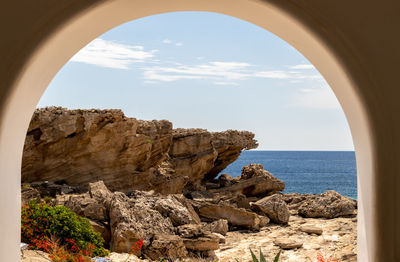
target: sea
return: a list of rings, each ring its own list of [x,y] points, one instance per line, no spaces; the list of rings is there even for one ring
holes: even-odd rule
[[[283,192],[288,193],[296,192],[299,193],[306,193],[319,194],[329,190],[334,190],[350,198],[357,199],[357,181],[355,151],[259,151],[252,150],[250,151],[243,151],[238,159],[221,172],[221,174],[225,173],[235,177],[240,176],[242,167],[252,163],[262,164],[264,168],[278,178],[284,181],[286,185]]]

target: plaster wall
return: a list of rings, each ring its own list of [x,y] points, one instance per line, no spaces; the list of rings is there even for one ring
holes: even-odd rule
[[[19,261],[20,187],[20,178],[22,151],[26,131],[33,111],[48,84],[62,66],[80,49],[96,37],[122,23],[145,16],[174,11],[210,11],[234,16],[258,25],[277,35],[295,47],[313,63],[329,83],[342,105],[352,132],[357,156],[359,213],[358,226],[358,261],[400,261],[400,191],[396,189],[400,184],[400,153],[400,123],[398,115],[400,111],[398,78],[400,65],[400,30],[400,0],[374,0],[264,0],[52,0],[2,0],[0,4],[0,196],[0,261]]]

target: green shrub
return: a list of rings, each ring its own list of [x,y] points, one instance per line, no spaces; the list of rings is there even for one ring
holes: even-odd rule
[[[44,203],[39,204],[35,201],[31,201],[28,205],[22,207],[21,216],[21,241],[27,243],[33,248],[40,248],[34,244],[39,240],[55,238],[59,239],[61,246],[67,246],[72,239],[81,250],[88,250],[90,246],[94,246],[94,249],[92,253],[93,256],[105,256],[108,252],[103,247],[104,241],[98,232],[94,232],[90,224],[88,219],[79,216],[66,207],[62,206],[48,206]]]

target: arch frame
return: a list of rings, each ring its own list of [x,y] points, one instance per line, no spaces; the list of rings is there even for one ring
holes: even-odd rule
[[[0,72],[0,76],[10,79],[6,86],[0,86],[2,90],[6,90],[2,99],[0,121],[0,164],[2,171],[1,178],[8,183],[0,184],[0,232],[5,238],[0,241],[0,261],[15,261],[19,259],[20,183],[21,159],[26,130],[35,107],[53,77],[72,56],[93,39],[107,31],[123,23],[146,16],[177,11],[201,11],[221,13],[245,20],[270,31],[296,48],[316,67],[329,83],[342,106],[350,126],[356,151],[358,179],[358,261],[382,261],[381,256],[384,252],[379,242],[386,243],[387,234],[381,233],[377,220],[379,216],[375,207],[377,203],[376,195],[381,192],[374,186],[377,178],[375,132],[361,86],[367,85],[361,60],[346,43],[339,29],[314,12],[291,1],[207,0],[200,1],[196,0],[151,0],[147,1],[133,0],[116,0],[114,1],[92,1],[85,5],[68,6],[59,12],[63,13],[58,21],[34,32],[30,42],[31,48],[13,64],[15,69],[7,74]],[[393,258],[395,254],[390,245],[390,251],[385,258]],[[336,29],[328,32],[326,28]],[[8,216],[3,215],[8,210]]]

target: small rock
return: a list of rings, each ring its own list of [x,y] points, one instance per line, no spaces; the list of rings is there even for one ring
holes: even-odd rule
[[[133,255],[126,253],[117,253],[113,252],[108,256],[109,260],[105,260],[108,262],[108,261],[117,262],[140,262],[138,261],[144,262],[149,260],[144,260],[140,259],[134,255]],[[104,261],[99,260],[102,262]]]
[[[225,244],[226,243],[226,239],[225,236],[224,236],[221,234],[217,233],[213,233],[213,235],[217,236],[219,239],[219,243],[221,244]]]
[[[314,226],[309,226],[305,225],[305,226],[300,227],[300,231],[310,234],[314,234],[321,235],[323,232],[322,228]]]
[[[276,191],[283,191],[285,187],[285,183],[275,177],[263,168],[262,164],[251,164],[242,168],[242,173],[240,179],[236,180],[234,184],[218,189],[212,191],[219,192],[234,192],[243,194],[249,197],[256,196]]]
[[[297,240],[294,240],[281,238],[280,239],[276,239],[273,243],[283,249],[292,249],[299,248],[303,246],[303,243]]]
[[[29,245],[25,243],[20,243],[20,250],[23,251],[28,249],[29,247]]]

